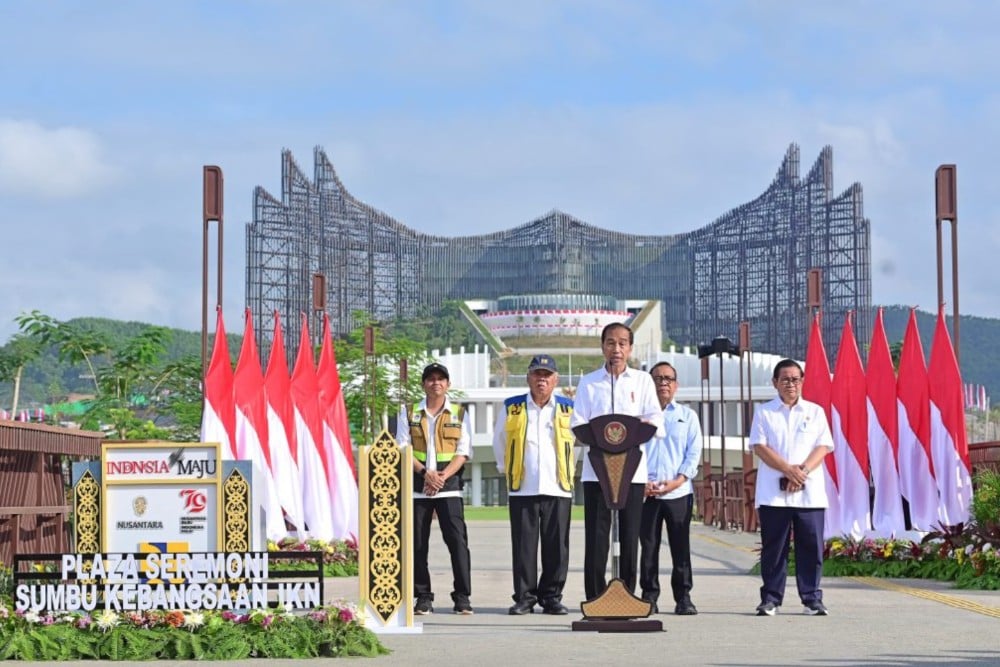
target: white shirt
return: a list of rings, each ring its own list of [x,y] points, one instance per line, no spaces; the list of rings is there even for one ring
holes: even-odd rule
[[[438,466],[436,458],[435,437],[436,419],[446,410],[450,412],[456,409],[446,397],[444,406],[438,416],[427,414],[428,424],[428,437],[425,467],[429,470],[437,470]],[[401,410],[397,419],[396,440],[400,448],[412,445],[409,422],[405,405]],[[455,454],[465,456],[467,460],[472,461],[471,432],[467,410],[463,414],[462,433]],[[430,497],[424,494],[422,488],[415,487],[413,494],[414,499],[458,497],[462,496],[462,490],[442,491]],[[419,410],[426,410],[426,398],[419,403]]]
[[[518,491],[509,490],[509,496],[525,496],[540,495],[572,498],[572,492],[563,490],[558,484],[558,469],[555,445],[555,418],[557,404],[554,393],[543,407],[536,404],[529,393],[526,397],[527,420],[524,447],[524,468],[521,487]],[[505,410],[500,410],[494,430],[493,447],[498,470],[502,475],[506,470],[506,446],[505,429],[507,416]]]
[[[784,404],[779,397],[756,407],[750,431],[749,446],[766,445],[782,458],[792,464],[803,463],[817,446],[823,446],[832,451],[834,447],[833,440],[822,406],[800,398],[791,408]],[[755,506],[795,507],[800,508],[826,508],[828,503],[822,466],[818,466],[810,472],[803,489],[795,492],[781,491],[779,484],[783,473],[761,462],[757,474],[755,493]]]
[[[581,379],[574,398],[574,410],[571,420],[571,427],[587,423],[595,417],[613,413],[635,416],[658,427],[655,435],[661,436],[665,435],[661,410],[652,378],[648,373],[627,367],[618,377],[613,378],[605,366],[586,375]],[[633,484],[645,484],[647,480],[647,464],[644,443],[640,447],[642,457],[632,480]],[[584,460],[581,481],[588,482],[598,481],[588,457],[589,447],[583,447],[581,455]]]

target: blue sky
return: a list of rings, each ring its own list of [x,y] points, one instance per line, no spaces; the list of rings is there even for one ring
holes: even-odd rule
[[[239,330],[244,298],[244,224],[250,220],[254,185],[280,195],[280,150],[289,147],[307,174],[312,172],[312,146],[323,145],[351,193],[417,230],[444,236],[486,232],[517,226],[557,208],[595,225],[628,232],[670,234],[693,230],[760,194],[772,180],[790,143],[801,145],[803,176],[826,144],[833,147],[836,191],[860,181],[871,226],[874,302],[936,308],[933,173],[940,163],[958,164],[961,312],[1000,318],[1000,304],[987,268],[1000,257],[1000,204],[994,178],[1000,111],[1000,4],[879,2],[270,2],[45,2],[6,0],[0,6],[0,227],[4,238],[0,278],[0,342],[14,331],[13,316],[34,308],[64,319],[87,314],[198,329],[200,325],[201,166],[215,163],[225,170],[226,317],[230,330]]]

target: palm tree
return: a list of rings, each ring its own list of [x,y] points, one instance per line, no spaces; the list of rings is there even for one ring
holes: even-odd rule
[[[516,316],[517,330],[517,337],[520,338],[521,336],[522,328],[524,320],[524,314],[520,314]]]

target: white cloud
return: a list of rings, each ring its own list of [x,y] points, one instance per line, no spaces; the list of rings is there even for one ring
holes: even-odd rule
[[[46,128],[36,122],[0,119],[0,190],[10,195],[43,198],[60,198],[92,194],[113,180],[114,170],[104,160],[101,142],[92,132],[72,127]]]

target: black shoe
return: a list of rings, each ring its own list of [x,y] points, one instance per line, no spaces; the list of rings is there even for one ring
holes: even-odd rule
[[[817,616],[824,616],[828,615],[828,612],[822,601],[811,601],[804,604],[804,613],[808,615]]]
[[[543,605],[543,613],[550,615],[567,615],[569,612],[568,608],[560,602],[556,601],[557,602],[551,602]]]
[[[530,599],[517,602],[509,608],[508,613],[510,615],[522,615],[529,614],[534,612],[535,601]]]
[[[677,615],[697,615],[698,613],[697,609],[690,600],[687,600],[676,604],[674,613]]]
[[[453,609],[455,614],[464,615],[473,615],[474,611],[467,597],[457,597],[453,599],[455,603]]]
[[[760,604],[756,609],[756,616],[775,616],[779,606],[773,602],[768,601]]]
[[[659,613],[658,604],[657,606],[657,601],[653,600],[645,599],[644,597],[643,602],[648,602],[651,606],[650,615]]]
[[[433,608],[431,599],[427,598],[418,598],[414,607],[414,615],[428,615],[433,613]]]

